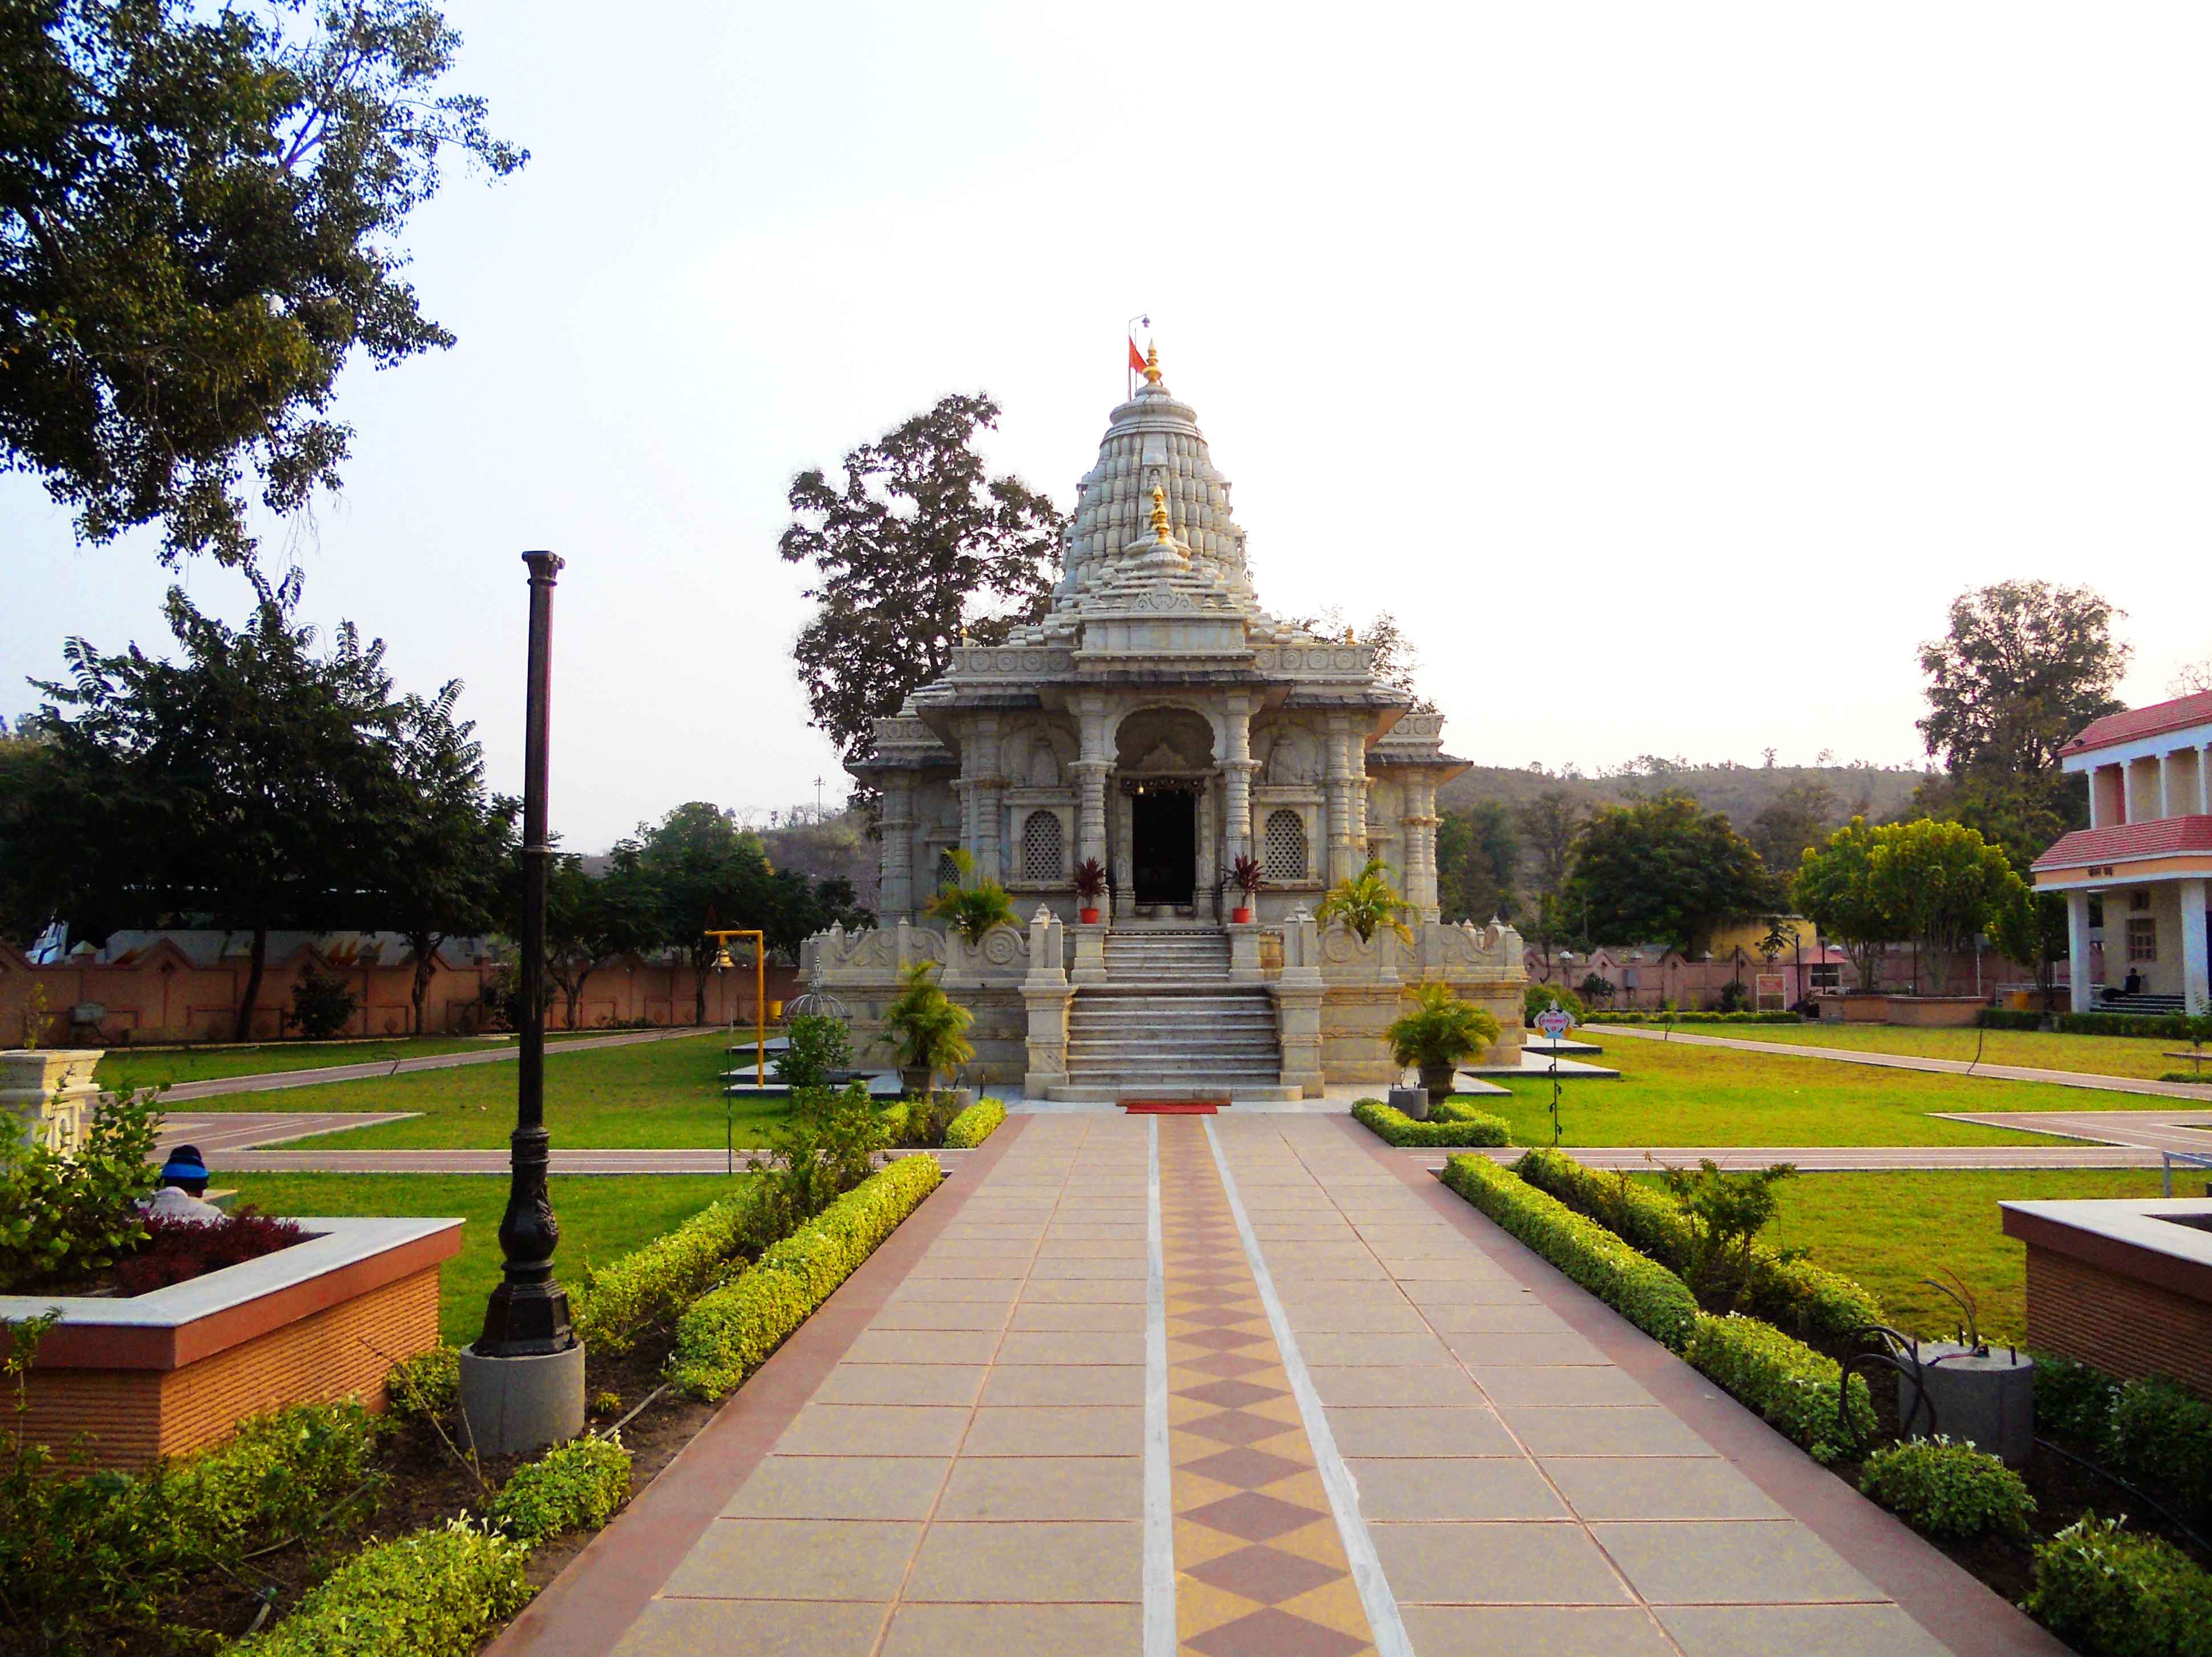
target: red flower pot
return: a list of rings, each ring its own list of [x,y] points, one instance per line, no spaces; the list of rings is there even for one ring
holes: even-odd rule
[[[1094,926],[1099,923],[1100,912],[1097,908],[1086,907],[1079,909],[1079,918],[1081,925]]]
[[[1252,918],[1252,909],[1249,907],[1240,906],[1232,908],[1232,921],[1236,924],[1250,924]]]

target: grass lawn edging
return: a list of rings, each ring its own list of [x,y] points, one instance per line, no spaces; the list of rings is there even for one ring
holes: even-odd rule
[[[1370,1098],[1357,1102],[1351,1115],[1387,1143],[1397,1147],[1502,1147],[1510,1144],[1508,1123],[1502,1118],[1449,1102],[1434,1108],[1452,1113],[1424,1121],[1413,1119],[1380,1101]]]
[[[757,1262],[731,1283],[701,1297],[679,1318],[670,1374],[678,1391],[709,1401],[736,1389],[810,1315],[939,1184],[944,1176],[933,1157],[919,1156],[896,1161],[841,1197],[827,1209],[763,1253]]]

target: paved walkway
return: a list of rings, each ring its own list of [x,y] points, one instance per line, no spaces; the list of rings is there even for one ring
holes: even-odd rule
[[[1015,1119],[959,1169],[493,1647],[499,1657],[684,1657],[684,1654],[1200,1654],[1201,1657],[1528,1654],[2059,1654],[2058,1643],[1400,1156],[1346,1121],[1296,1115],[1139,1120],[1103,1114]]]
[[[228,1095],[269,1091],[515,1060],[520,1049],[508,1047],[310,1069],[266,1072],[177,1083],[162,1095],[165,1105]],[[623,1033],[547,1042],[544,1050],[549,1059],[569,1053],[629,1046],[714,1033],[711,1029],[681,1028]]]
[[[1765,1054],[1785,1054],[1887,1068],[2058,1085],[2100,1091],[2127,1093],[2202,1102],[2207,1096],[2204,1087],[2141,1078],[1887,1053],[1688,1034],[1679,1027],[1669,1035],[1662,1029],[1593,1023],[1582,1027],[1588,1034],[1734,1049]]]

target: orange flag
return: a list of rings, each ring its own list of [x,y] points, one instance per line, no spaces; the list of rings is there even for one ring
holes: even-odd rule
[[[1134,343],[1133,338],[1128,341],[1128,367],[1132,370],[1141,373],[1146,367],[1146,361]]]

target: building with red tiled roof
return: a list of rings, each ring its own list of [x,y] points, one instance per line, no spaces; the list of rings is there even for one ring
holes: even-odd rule
[[[2144,1010],[2212,1011],[2212,968],[2208,968],[2208,892],[2212,892],[2212,692],[2203,692],[2112,715],[2093,723],[2060,750],[2064,768],[2087,776],[2091,826],[2064,835],[2034,861],[2036,889],[2064,895],[2068,904],[2072,999],[2077,1010],[2114,1001]],[[2100,922],[2106,973],[2124,972],[2120,984],[2091,982],[2090,943]]]

